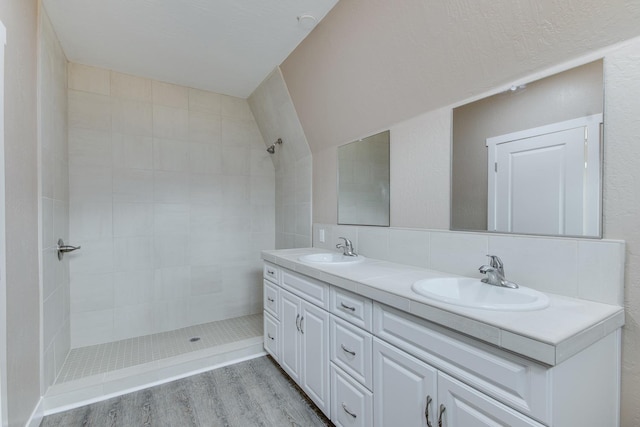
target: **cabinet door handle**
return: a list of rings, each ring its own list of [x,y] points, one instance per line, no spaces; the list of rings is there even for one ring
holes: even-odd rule
[[[438,427],[442,427],[443,417],[444,412],[445,414],[446,408],[444,404],[443,404],[442,403],[439,407],[438,423]]]
[[[296,327],[299,333],[301,331],[299,323],[300,317],[299,313],[298,315],[297,313],[296,322]]]
[[[356,414],[351,412],[348,408],[344,402],[341,403],[343,404],[341,404],[344,411],[353,418],[357,418],[357,416]]]
[[[300,331],[303,335],[304,334],[303,325],[304,316],[301,316],[300,319]]]
[[[274,340],[276,339],[272,336],[271,335],[269,332],[268,334],[267,334],[269,339]]]
[[[271,275],[274,275],[275,273],[275,271],[271,270],[267,270],[267,273]]]
[[[269,297],[267,297],[267,300],[270,302],[274,302],[275,300],[273,298]]]
[[[355,307],[346,305],[342,302],[340,304],[343,309],[353,311],[351,312],[355,312],[356,308]]]
[[[427,427],[432,427],[432,425],[430,419],[430,415],[429,413],[431,404],[433,399],[432,399],[430,395],[429,394],[426,398],[425,418],[426,418]]]
[[[357,353],[353,351],[348,349],[342,344],[341,343],[341,347],[343,351],[351,355],[351,356],[355,356],[356,354]]]

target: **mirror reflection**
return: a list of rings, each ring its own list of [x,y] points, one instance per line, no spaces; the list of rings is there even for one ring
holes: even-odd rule
[[[352,225],[389,226],[389,192],[390,184],[389,147],[390,131],[385,131],[378,134],[338,147],[338,223]]]
[[[453,109],[451,199],[451,230],[495,231],[505,233],[601,237],[601,194],[603,95],[603,62],[599,60],[525,85],[515,86],[505,92]]]

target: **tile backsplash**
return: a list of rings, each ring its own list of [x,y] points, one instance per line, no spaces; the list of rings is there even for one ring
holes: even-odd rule
[[[496,254],[504,261],[506,277],[520,285],[551,293],[616,305],[623,305],[625,241],[513,235],[457,231],[334,225],[315,223],[313,227],[313,247],[334,250],[340,236],[351,239],[357,252],[363,256],[471,277],[482,277],[477,268],[487,262],[486,254]],[[324,242],[320,242],[320,230],[324,230]]]

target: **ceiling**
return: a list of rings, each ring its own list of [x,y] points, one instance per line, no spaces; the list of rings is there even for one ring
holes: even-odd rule
[[[282,62],[311,31],[316,23],[297,19],[303,15],[311,15],[319,22],[339,0],[279,0],[275,1],[253,0],[42,0],[69,61],[239,97],[247,98],[269,73]]]

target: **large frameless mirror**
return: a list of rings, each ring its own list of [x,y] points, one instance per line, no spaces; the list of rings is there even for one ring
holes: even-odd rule
[[[514,86],[505,92],[453,109],[451,199],[451,229],[509,233],[601,237],[601,200],[603,101],[603,61],[598,60],[528,84]]]
[[[389,151],[390,131],[385,131],[375,135],[338,147],[338,224],[358,225],[389,226],[389,204],[390,174]]]

